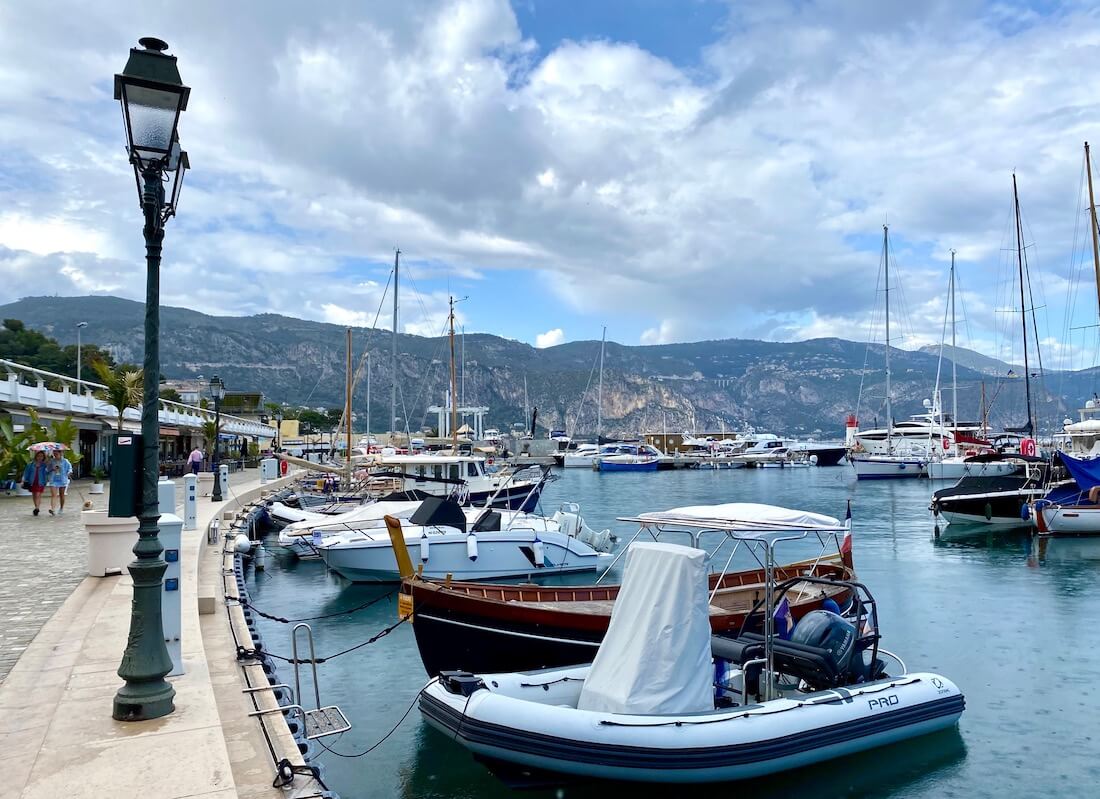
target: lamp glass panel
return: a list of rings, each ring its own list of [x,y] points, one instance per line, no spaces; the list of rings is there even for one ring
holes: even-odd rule
[[[127,85],[125,96],[125,108],[129,117],[132,146],[139,151],[154,151],[162,155],[170,151],[180,98],[180,93],[132,85]]]

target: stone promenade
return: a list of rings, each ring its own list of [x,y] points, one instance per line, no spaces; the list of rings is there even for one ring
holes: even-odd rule
[[[106,509],[107,494],[88,495],[89,481],[73,481],[64,514],[60,516],[49,516],[49,494],[43,496],[42,511],[38,518],[32,515],[31,498],[0,494],[0,682],[5,677],[36,634],[86,576],[86,534],[80,517],[84,499],[92,501],[96,509]]]

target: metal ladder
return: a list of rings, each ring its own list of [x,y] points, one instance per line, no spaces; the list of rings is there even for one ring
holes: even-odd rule
[[[298,703],[252,712],[249,716],[258,716],[292,710],[297,710],[305,726],[305,737],[310,740],[342,733],[351,729],[352,725],[337,705],[321,707],[314,643],[310,625],[303,622],[295,625],[292,631],[292,657],[294,661],[294,697]],[[306,710],[302,704],[303,700],[300,684],[300,670],[298,640],[298,632],[301,627],[305,629],[309,651],[315,699],[315,708]],[[290,689],[288,685],[281,684],[244,689],[243,693],[250,693],[282,687]]]

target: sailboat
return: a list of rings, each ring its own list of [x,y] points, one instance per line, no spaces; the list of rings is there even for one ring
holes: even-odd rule
[[[992,451],[989,445],[959,431],[956,330],[956,270],[955,259],[956,251],[952,248],[949,278],[949,304],[951,319],[952,414],[950,418],[952,430],[950,441],[944,436],[943,441],[946,448],[942,455],[935,453],[927,465],[927,476],[933,480],[957,480],[967,476],[984,477],[998,477],[1012,474],[1020,469],[1019,462],[995,460],[984,457]],[[938,365],[935,398],[935,407],[938,412],[940,426],[945,428],[940,390],[940,369]],[[941,338],[940,365],[943,359],[944,340]],[[969,447],[965,450],[960,446],[965,440]]]
[[[597,434],[595,443],[579,444],[575,450],[566,451],[563,458],[562,465],[566,468],[592,468],[595,461],[601,452],[602,438],[602,392],[606,335],[606,326],[604,326],[602,335],[599,362],[599,372],[597,396]]]
[[[1052,488],[1046,496],[1031,503],[1030,512],[1040,535],[1061,536],[1100,536],[1100,507],[1097,486],[1100,486],[1100,449],[1097,445],[1096,401],[1090,399],[1081,413],[1082,421],[1065,425],[1065,431],[1070,437],[1072,454],[1060,452],[1060,459],[1073,479],[1072,483]],[[1087,141],[1084,146],[1089,198],[1089,216],[1098,301],[1100,303],[1100,240],[1092,180],[1090,150]]]
[[[885,391],[886,411],[885,452],[881,454],[862,451],[854,451],[849,454],[849,461],[853,464],[858,479],[889,479],[921,477],[924,473],[928,457],[922,453],[899,452],[894,443],[891,388],[890,347],[890,315],[889,250],[888,225],[883,225],[883,254],[885,282]]]

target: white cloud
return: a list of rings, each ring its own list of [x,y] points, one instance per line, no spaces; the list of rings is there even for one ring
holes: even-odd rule
[[[537,335],[535,344],[536,348],[545,348],[555,346],[563,343],[565,338],[562,328],[555,328]]]
[[[172,31],[171,44],[193,99],[180,127],[195,168],[165,242],[164,302],[231,314],[267,310],[346,323],[373,319],[395,245],[425,265],[424,308],[403,304],[403,328],[437,332],[445,303],[444,275],[479,276],[498,268],[538,269],[560,302],[654,343],[749,334],[775,338],[832,334],[861,338],[871,315],[881,222],[889,217],[915,342],[939,340],[948,247],[956,247],[970,303],[971,338],[1000,348],[1007,338],[996,287],[1011,283],[1000,259],[1011,209],[1010,169],[1017,166],[1033,265],[1041,268],[1053,329],[1072,298],[1070,247],[1075,221],[1081,142],[1096,123],[1089,82],[1064,78],[1100,58],[1100,10],[1082,4],[1042,16],[1001,5],[785,3],[734,5],[722,38],[704,49],[698,68],[682,68],[633,44],[612,41],[534,42],[505,0],[433,0],[404,4],[329,3],[308,18],[290,6],[196,0],[182,18],[171,4],[144,9],[146,29]],[[109,79],[122,65],[133,22],[118,0],[95,5],[11,3],[0,14],[0,209],[0,302],[42,291],[42,275],[56,292],[108,291],[142,297],[140,216]],[[47,79],[35,66],[42,42],[62,39],[70,49]],[[1093,323],[1096,312],[1080,300],[1077,326]],[[239,30],[249,30],[248,50],[239,48]]]

